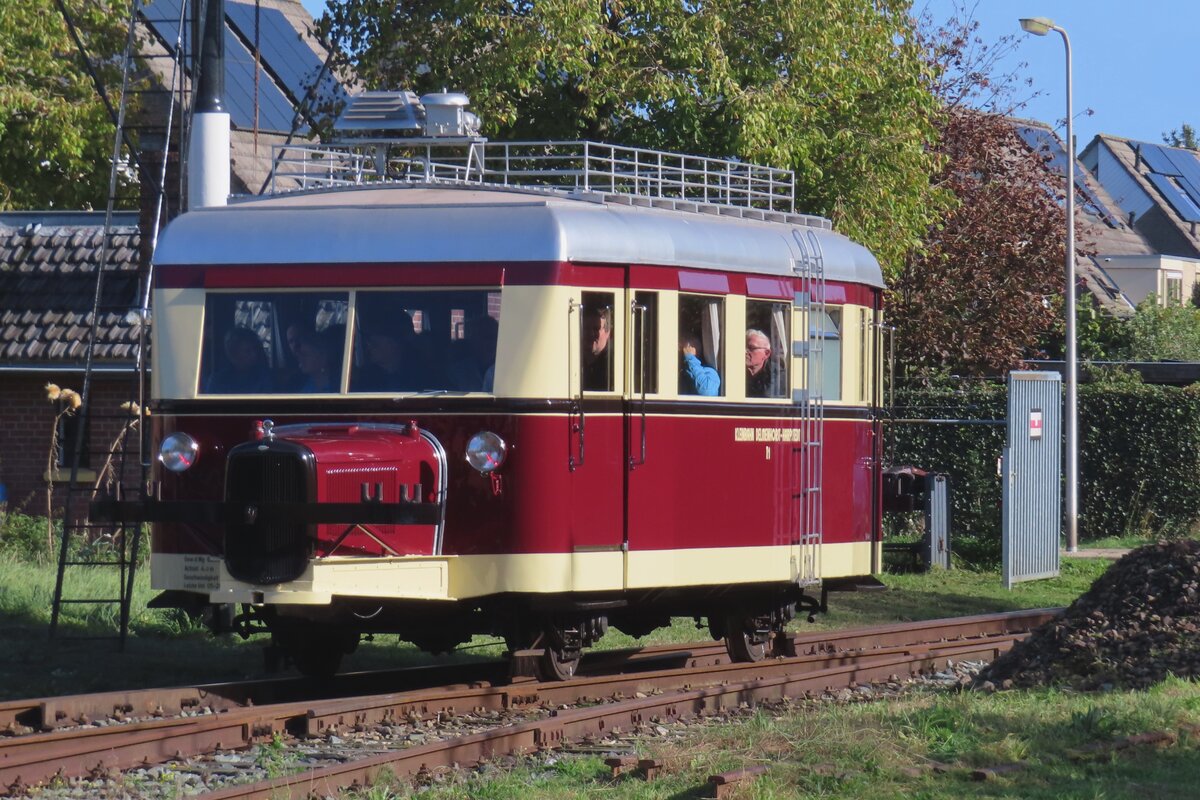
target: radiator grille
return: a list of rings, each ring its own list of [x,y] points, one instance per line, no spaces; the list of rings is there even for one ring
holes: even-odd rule
[[[225,562],[230,575],[236,579],[258,584],[274,584],[294,580],[304,572],[310,556],[311,544],[307,525],[292,523],[229,524],[225,539]],[[229,455],[226,488],[227,500],[249,504],[286,502],[307,502],[311,477],[306,449],[293,445],[284,449],[276,442],[270,450],[235,448]]]

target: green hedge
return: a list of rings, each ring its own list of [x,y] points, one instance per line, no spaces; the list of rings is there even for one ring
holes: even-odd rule
[[[972,420],[979,424],[928,424],[899,422],[885,425],[885,465],[910,465],[951,476],[952,526],[952,548],[959,558],[980,565],[992,564],[999,559],[1001,493],[996,466],[1006,439],[1003,425],[981,424],[988,420],[1002,420],[1006,413],[1006,389],[1000,382],[965,381],[960,384],[918,388],[898,391],[893,399],[896,419]]]
[[[1084,539],[1126,534],[1155,534],[1171,536],[1191,533],[1200,517],[1200,387],[1092,384],[1080,386],[1080,538]]]
[[[1126,379],[1080,385],[1079,400],[1080,438],[1080,509],[1079,532],[1081,541],[1128,534],[1182,535],[1194,531],[1200,518],[1200,387],[1148,386]],[[989,564],[1000,560],[1001,491],[996,469],[1007,431],[1002,425],[888,424],[889,464],[915,466],[952,475],[954,550],[969,562]],[[974,381],[953,385],[904,389],[895,394],[895,417],[985,420],[1006,417],[1006,389],[1002,383]]]

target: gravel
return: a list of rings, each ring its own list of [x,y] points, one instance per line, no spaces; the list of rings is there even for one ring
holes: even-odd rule
[[[1189,540],[1145,545],[1117,561],[1059,617],[1039,628],[981,673],[976,685],[984,690],[1015,687],[1057,686],[1081,690],[1140,689],[1159,682],[1169,674],[1188,679],[1200,676],[1200,541]]]

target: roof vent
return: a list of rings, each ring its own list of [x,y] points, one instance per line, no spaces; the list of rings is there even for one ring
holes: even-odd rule
[[[446,138],[453,137],[474,137],[479,135],[480,121],[476,115],[466,110],[470,102],[466,94],[451,92],[431,93],[418,98],[412,91],[371,91],[354,96],[334,125],[334,132],[344,136],[385,138],[410,137]]]
[[[479,118],[473,113],[466,110],[470,103],[466,94],[442,91],[444,92],[427,94],[419,98],[426,112],[426,135],[432,137],[461,137],[478,136],[480,128]]]
[[[420,135],[424,134],[425,111],[415,93],[408,91],[368,91],[353,97],[334,125],[334,131],[340,134],[361,135]]]

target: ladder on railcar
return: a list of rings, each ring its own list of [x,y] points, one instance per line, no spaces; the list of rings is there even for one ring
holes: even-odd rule
[[[794,297],[792,328],[792,355],[797,388],[793,389],[793,401],[799,411],[798,441],[793,443],[793,461],[798,464],[793,491],[795,528],[793,536],[797,553],[797,584],[802,587],[818,584],[821,579],[821,556],[823,536],[822,480],[823,476],[824,404],[823,370],[825,323],[825,268],[823,251],[818,236],[811,230],[793,229],[793,237],[799,256],[793,264],[800,286]]]
[[[128,633],[136,573],[140,556],[141,526],[92,521],[88,507],[98,493],[136,500],[147,484],[149,465],[146,413],[150,267],[166,196],[167,170],[173,132],[180,141],[186,134],[186,120],[175,117],[177,83],[182,85],[182,47],[177,47],[163,71],[167,89],[142,86],[148,56],[135,53],[140,15],[146,12],[143,0],[131,0],[122,62],[120,95],[114,105],[69,11],[60,3],[60,10],[115,126],[104,228],[96,267],[95,286],[85,349],[85,363],[78,408],[60,413],[60,418],[73,417],[72,433],[61,442],[63,467],[70,467],[64,491],[58,563],[50,626],[50,638],[117,639],[123,650]],[[122,204],[123,174],[136,169],[139,192],[153,191],[150,219],[142,219],[137,296],[116,296],[106,286],[119,236],[134,238],[114,228],[114,210]],[[119,319],[136,331],[133,377],[120,395],[98,398],[92,382],[99,369],[97,349],[103,328]],[[165,124],[148,125],[149,113],[137,120],[137,112],[165,96]],[[64,634],[64,610],[68,607],[89,607],[96,610],[76,617],[69,637]],[[75,630],[111,629],[115,622],[116,633],[75,635]],[[147,147],[151,137],[161,137],[161,154]],[[181,10],[177,28],[182,39],[184,27]],[[93,577],[98,571],[103,576],[99,590]],[[93,437],[102,444],[92,447]]]

